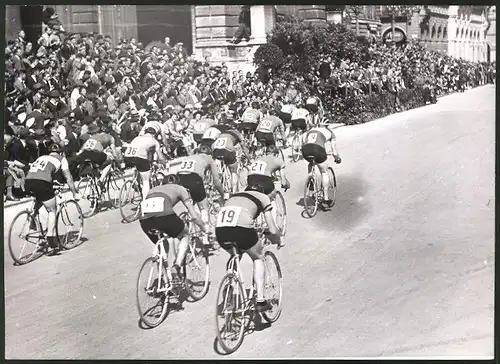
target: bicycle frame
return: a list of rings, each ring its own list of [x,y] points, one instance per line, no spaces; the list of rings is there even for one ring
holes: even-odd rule
[[[244,306],[243,311],[248,310],[252,299],[254,296],[254,292],[255,286],[253,280],[251,285],[249,294],[246,293],[245,281],[244,281],[240,262],[242,255],[238,254],[235,247],[232,247],[232,255],[227,264],[227,273],[233,273],[241,283],[243,288],[243,298]],[[227,301],[227,296],[230,292],[226,292],[226,296],[224,297],[224,301]]]
[[[162,276],[162,271],[161,266],[165,264],[168,264],[167,259],[168,258],[167,253],[164,247],[164,243],[167,238],[164,236],[160,238],[160,234],[158,234],[159,239],[155,245],[153,252],[153,258],[159,259],[158,260],[159,267],[158,272],[158,285],[156,288],[156,292],[165,292],[169,291],[173,288],[172,283],[172,277],[171,272],[167,265],[167,272],[168,284],[165,288],[161,288]],[[153,275],[153,271],[151,269],[148,279],[148,283],[147,287],[151,287],[151,283],[154,279]],[[150,291],[149,290],[146,292],[150,293],[154,291],[155,287],[152,287]]]

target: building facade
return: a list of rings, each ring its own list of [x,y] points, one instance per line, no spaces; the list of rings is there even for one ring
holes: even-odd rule
[[[251,5],[251,40],[247,43],[231,46],[226,42],[231,39],[237,29],[240,5],[67,5],[21,6],[6,5],[6,39],[13,39],[19,30],[24,29],[30,38],[36,39],[41,32],[41,14],[44,7],[53,6],[67,32],[92,32],[110,35],[115,44],[122,38],[136,38],[145,45],[153,41],[161,41],[168,36],[172,43],[183,42],[188,51],[198,58],[208,57],[214,62],[251,63],[255,50],[266,41],[266,35],[280,19],[291,16],[300,18],[320,26],[332,22],[342,22],[362,36],[391,42],[394,33],[395,42],[409,39],[418,39],[429,49],[443,52],[451,56],[473,61],[495,60],[496,47],[496,6],[446,6],[440,5],[416,6],[410,14],[398,14],[393,18],[384,5],[355,6],[331,5]],[[394,32],[391,24],[394,19]]]

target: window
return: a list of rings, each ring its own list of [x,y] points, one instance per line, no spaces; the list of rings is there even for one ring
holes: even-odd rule
[[[445,39],[446,41],[447,37],[447,28],[444,28],[443,35],[443,39]]]

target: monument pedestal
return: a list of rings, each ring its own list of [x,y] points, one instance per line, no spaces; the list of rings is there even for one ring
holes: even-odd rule
[[[194,52],[195,59],[204,60],[207,56],[210,63],[219,65],[224,62],[227,65],[229,73],[240,68],[244,73],[254,71],[253,57],[259,46],[266,43],[266,35],[273,29],[276,20],[273,6],[255,5],[250,7],[251,19],[251,38],[249,42],[242,41],[238,44],[233,44],[229,43],[235,33],[238,26],[238,17],[241,7],[239,6],[212,6],[204,5],[195,7],[195,21],[196,27],[194,30],[195,35]]]

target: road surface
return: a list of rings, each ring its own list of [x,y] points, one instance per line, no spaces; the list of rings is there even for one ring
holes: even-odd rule
[[[493,356],[494,254],[495,86],[489,85],[463,93],[444,97],[436,104],[398,114],[362,125],[337,128],[338,146],[343,162],[335,168],[339,182],[337,203],[331,212],[321,212],[313,219],[303,219],[300,204],[306,170],[304,160],[286,167],[293,188],[285,193],[289,214],[288,247],[277,252],[284,274],[284,303],[282,317],[270,327],[262,327],[247,336],[238,352],[222,357],[214,351],[214,311],[216,287],[223,275],[227,254],[223,252],[211,258],[212,284],[209,294],[200,302],[183,304],[182,309],[173,311],[159,327],[149,330],[139,328],[135,301],[135,284],[139,267],[152,248],[137,223],[123,225],[118,210],[104,212],[86,221],[84,245],[58,256],[41,258],[25,266],[15,267],[4,244],[6,359],[109,359],[268,358]],[[4,212],[5,239],[12,216],[23,207],[11,207]],[[243,259],[248,278],[252,267],[249,258]]]

